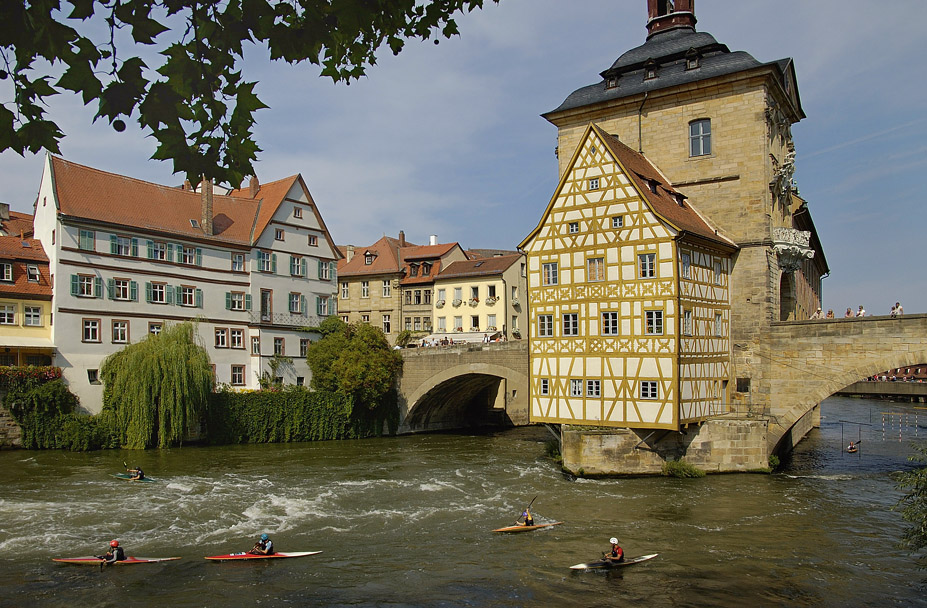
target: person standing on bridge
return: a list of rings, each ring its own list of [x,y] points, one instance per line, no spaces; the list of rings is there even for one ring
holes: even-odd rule
[[[861,305],[860,305],[856,314],[856,317],[865,317],[866,313],[865,308]]]
[[[829,309],[827,313],[825,318],[828,319],[834,319],[835,317],[835,315],[833,309]]]
[[[893,315],[899,317],[903,316],[903,308],[900,302],[896,302],[894,307],[895,315]]]
[[[849,318],[854,316],[852,309],[849,307],[848,307],[844,316],[844,318]]]

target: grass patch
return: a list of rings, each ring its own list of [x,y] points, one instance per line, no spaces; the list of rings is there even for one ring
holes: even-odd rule
[[[681,478],[697,478],[704,477],[706,473],[693,465],[682,460],[677,460],[664,462],[662,469],[662,475],[667,476]]]

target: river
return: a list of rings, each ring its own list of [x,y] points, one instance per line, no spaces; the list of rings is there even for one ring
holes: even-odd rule
[[[896,547],[905,525],[893,507],[900,495],[890,473],[909,468],[912,441],[925,438],[914,405],[832,397],[822,405],[822,426],[801,443],[782,470],[774,474],[715,475],[699,479],[639,478],[595,480],[571,479],[544,455],[545,430],[534,428],[487,434],[439,434],[340,442],[83,453],[26,451],[0,451],[0,606],[241,606],[245,605],[340,606],[608,606],[632,602],[652,606],[824,606],[871,605],[926,606],[924,574],[910,555]],[[51,558],[102,553],[111,538],[118,538],[132,556],[182,556],[179,562],[105,568],[52,563]],[[266,562],[212,563],[202,556],[247,550],[263,531],[271,534],[278,551],[323,551],[317,556]],[[659,552],[655,560],[614,571],[570,571],[567,566],[599,557],[616,535],[629,556]],[[536,522],[561,521],[565,524],[519,535],[492,534],[491,529],[510,524],[533,497]],[[125,461],[142,466],[158,483],[128,483],[112,478]],[[861,451],[847,455],[843,445],[861,436]],[[903,412],[885,425],[881,412]]]

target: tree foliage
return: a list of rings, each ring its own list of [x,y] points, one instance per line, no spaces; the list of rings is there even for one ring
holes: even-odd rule
[[[901,545],[914,553],[921,551],[927,546],[927,445],[915,446],[915,454],[910,457],[910,461],[918,463],[918,467],[898,474],[897,481],[897,488],[906,492],[895,508],[900,510],[903,518],[909,525],[906,529],[902,538]]]
[[[307,361],[312,371],[311,385],[315,390],[339,393],[351,397],[355,404],[365,406],[372,410],[380,406],[390,392],[401,369],[402,359],[400,354],[392,350],[383,333],[377,328],[365,323],[347,325],[335,317],[330,317],[319,326],[323,336],[320,340],[310,345],[307,355]]]
[[[45,99],[63,91],[79,93],[85,105],[98,101],[95,119],[104,118],[118,131],[125,129],[125,119],[132,118],[158,142],[154,159],[174,161],[174,172],[183,172],[195,184],[202,175],[237,187],[245,176],[255,174],[252,164],[260,150],[252,135],[255,111],[266,107],[255,93],[255,84],[241,77],[246,42],[268,49],[270,58],[293,64],[306,61],[321,67],[321,74],[335,81],[349,81],[362,77],[384,44],[397,55],[407,39],[449,38],[459,33],[453,15],[482,7],[482,0],[205,0],[9,0],[0,6],[0,75],[12,97],[0,105],[0,150],[58,152],[63,133],[45,114]]]
[[[213,375],[208,355],[205,349],[195,341],[195,328],[191,321],[170,326],[157,335],[151,333],[144,339],[108,356],[101,366],[101,376],[104,383],[104,411],[112,409],[116,433],[125,447],[139,449],[156,446],[163,447],[181,443],[191,426],[199,422],[205,410],[207,398],[212,389]]]

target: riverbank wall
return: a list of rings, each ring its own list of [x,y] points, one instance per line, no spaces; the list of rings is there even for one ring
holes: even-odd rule
[[[662,473],[664,462],[682,460],[707,473],[727,473],[766,470],[769,466],[769,455],[767,448],[768,419],[764,417],[748,417],[731,415],[708,420],[699,425],[692,425],[679,431],[657,431],[609,428],[595,428],[564,425],[561,431],[561,451],[564,470],[581,477],[605,477],[629,475],[656,475]]]
[[[17,448],[22,447],[22,430],[18,423],[13,418],[6,406],[0,405],[0,449],[7,448]]]

